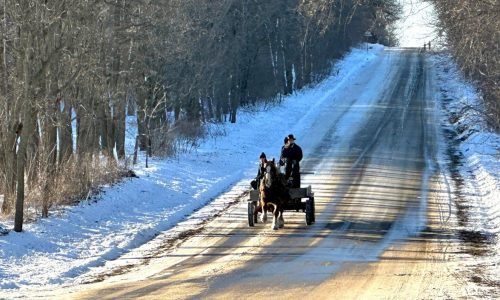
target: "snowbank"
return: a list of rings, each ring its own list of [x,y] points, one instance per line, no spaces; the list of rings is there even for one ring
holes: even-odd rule
[[[460,230],[473,233],[477,236],[482,237],[492,251],[485,256],[472,258],[469,264],[475,274],[480,269],[487,281],[496,282],[500,276],[500,135],[490,130],[484,120],[482,113],[484,109],[481,98],[472,85],[466,82],[458,69],[449,56],[445,54],[440,54],[429,57],[435,68],[438,87],[441,91],[441,99],[443,110],[443,124],[447,124],[446,128],[451,132],[451,142],[456,150],[452,155],[459,159],[455,162],[458,174],[451,174],[452,178],[460,177],[456,184],[455,196],[461,198],[461,205],[467,209],[467,217],[461,226]],[[461,160],[466,164],[461,165]]]

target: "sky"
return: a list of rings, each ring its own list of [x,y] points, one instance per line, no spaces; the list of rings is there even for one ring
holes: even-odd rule
[[[435,41],[436,37],[434,24],[435,22],[435,15],[433,7],[431,3],[420,0],[398,0],[403,6],[403,17],[396,25],[396,31],[400,41],[400,46],[405,47],[422,47],[424,43]]]

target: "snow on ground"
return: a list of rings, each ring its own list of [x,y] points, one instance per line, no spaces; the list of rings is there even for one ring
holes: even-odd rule
[[[464,80],[460,72],[448,54],[440,54],[429,57],[435,69],[442,107],[443,122],[449,141],[450,170],[459,224],[459,233],[465,245],[471,248],[465,251],[473,256],[463,260],[473,275],[473,281],[487,288],[500,285],[500,135],[488,128],[481,112],[485,110],[481,99],[475,88]]]
[[[283,140],[287,134],[292,133],[298,138],[297,142],[306,152],[310,146],[301,144],[301,137],[307,138],[312,146],[319,137],[314,138],[310,131],[317,116],[324,113],[323,107],[330,102],[337,86],[353,81],[366,64],[373,63],[384,47],[374,44],[368,52],[365,47],[352,50],[343,60],[337,63],[331,76],[313,88],[306,89],[286,98],[278,105],[259,107],[240,112],[237,124],[211,125],[207,128],[209,132],[224,131],[224,135],[202,141],[198,149],[169,160],[151,160],[149,168],[145,168],[143,157],[136,169],[137,179],[126,179],[119,184],[105,188],[98,198],[85,201],[76,206],[65,208],[60,215],[25,225],[22,233],[11,232],[7,235],[0,237],[0,289],[13,291],[41,287],[47,288],[53,285],[68,285],[85,281],[89,276],[113,267],[122,266],[135,259],[138,249],[146,252],[145,245],[159,235],[173,237],[178,233],[170,230],[180,222],[185,225],[182,230],[193,228],[218,210],[222,210],[235,195],[241,195],[248,189],[247,184],[256,174],[258,157],[263,150],[269,157],[278,157]],[[0,227],[12,228],[12,222],[1,221]]]

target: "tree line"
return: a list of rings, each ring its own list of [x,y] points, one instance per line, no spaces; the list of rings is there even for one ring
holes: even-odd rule
[[[480,0],[476,1],[460,0],[430,0],[435,6],[439,19],[439,25],[441,32],[445,34],[450,49],[457,62],[468,77],[476,81],[482,89],[487,110],[485,114],[491,126],[500,131],[500,16],[500,0]]]
[[[339,58],[352,46],[363,41],[365,32],[370,31],[375,39],[386,44],[396,41],[390,27],[398,17],[400,9],[395,0],[195,0],[52,0],[2,0],[0,4],[0,51],[0,194],[5,195],[1,210],[6,216],[15,213],[15,231],[22,231],[24,213],[28,210],[46,217],[52,204],[84,197],[98,185],[121,176],[120,162],[125,159],[125,124],[127,116],[136,116],[138,126],[138,147],[158,154],[175,152],[175,139],[195,140],[201,133],[205,122],[236,122],[238,108],[262,101],[274,101],[320,79],[330,71],[332,61]]]

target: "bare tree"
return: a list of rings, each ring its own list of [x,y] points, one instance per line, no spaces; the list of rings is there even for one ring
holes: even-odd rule
[[[484,93],[486,104],[488,108],[486,115],[488,121],[493,128],[500,129],[500,89],[499,85],[500,55],[500,17],[500,2],[495,0],[470,1],[462,0],[448,0],[438,1],[432,0],[439,17],[439,25],[442,31],[446,33],[446,38],[453,55],[467,76],[478,81]]]
[[[1,211],[9,215],[15,206],[15,230],[21,231],[26,204],[41,207],[42,217],[48,216],[52,202],[86,195],[101,182],[118,177],[121,171],[117,162],[125,158],[125,115],[136,112],[140,149],[159,154],[195,145],[198,137],[203,135],[203,122],[237,121],[238,108],[261,101],[275,101],[320,78],[329,72],[332,60],[338,58],[351,46],[361,41],[365,30],[375,30],[382,36],[393,19],[395,1],[335,0],[306,1],[302,0],[143,0],[133,1],[111,0],[60,0],[47,2],[4,0],[0,3],[0,24],[0,192],[5,195]]]

